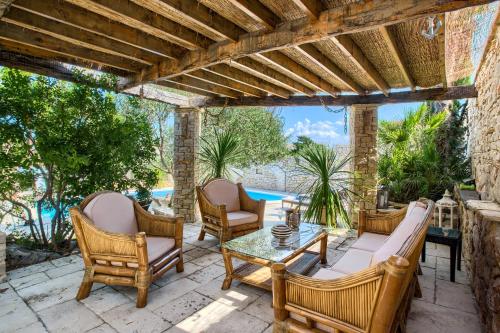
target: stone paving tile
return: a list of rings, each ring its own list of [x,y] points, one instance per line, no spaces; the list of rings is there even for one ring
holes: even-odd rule
[[[206,306],[214,301],[208,297],[200,294],[194,291],[191,291],[176,299],[162,306],[153,312],[165,319],[170,323],[174,325],[180,322]]]
[[[105,323],[101,325],[86,332],[87,333],[115,333],[118,332],[109,325]]]
[[[210,253],[196,258],[191,261],[194,264],[201,266],[208,266],[217,262],[221,260],[223,256],[219,253],[217,253],[210,251]]]
[[[265,330],[269,324],[259,319],[242,312],[238,311],[236,307],[231,306],[218,302],[212,302],[212,303],[188,318],[169,329],[167,333],[201,333],[199,332],[208,333],[235,332],[243,333],[248,332],[257,333]]]
[[[8,282],[15,288],[20,289],[32,286],[49,280],[49,277],[43,272],[39,272],[41,273],[36,273],[16,279],[12,279]]]
[[[132,300],[116,290],[107,286],[93,292],[85,299],[81,301],[86,306],[92,311],[97,314],[101,314],[115,307],[128,303],[134,303]]]
[[[424,267],[433,268],[431,269],[436,269],[437,258],[436,256],[426,255],[425,262],[422,262],[420,258],[420,265]]]
[[[197,289],[195,291],[212,299],[230,306],[235,307],[241,310],[248,306],[251,303],[256,300],[259,296],[254,293],[252,289],[245,289],[238,286],[232,285],[230,289],[226,290],[221,290],[222,281],[218,280],[213,280],[207,284],[203,285]]]
[[[414,299],[411,308],[407,323],[407,332],[410,333],[467,333],[477,333],[481,332],[481,329],[477,315],[472,314],[433,304]]]
[[[160,307],[185,294],[201,286],[200,284],[192,280],[185,278],[178,280],[173,282],[163,287],[149,293],[148,300],[148,309],[153,311]]]
[[[45,271],[45,274],[49,276],[51,278],[55,278],[71,273],[79,271],[84,269],[84,267],[83,262],[76,262],[74,263],[73,263],[61,266]]]
[[[67,301],[75,297],[83,276],[83,272],[79,271],[54,279],[29,287],[18,290],[19,295],[36,311],[38,311],[49,307],[53,305]]]
[[[472,293],[471,288],[468,286],[438,279],[436,282],[436,304],[444,306],[465,312],[477,314],[477,312],[474,297]]]
[[[5,283],[0,285],[0,289],[4,291],[0,295],[0,332],[13,332],[17,330],[23,330],[27,327],[32,325],[39,321],[36,315],[17,294],[12,287]]]
[[[72,256],[68,256],[56,259],[51,261],[54,266],[59,267],[71,264],[74,264],[79,263],[83,268],[83,259],[78,255],[70,255]]]
[[[25,327],[23,327],[13,331],[9,331],[12,333],[43,333],[48,332],[47,330],[40,321],[35,321],[37,322],[34,322]]]
[[[101,316],[107,324],[113,327],[116,331],[125,333],[128,332],[134,332],[149,333],[162,332],[172,326],[169,322],[150,311],[149,307],[141,308],[136,308],[134,304],[125,304],[103,313]]]
[[[13,280],[21,278],[32,275],[33,274],[43,272],[47,270],[51,269],[55,267],[51,262],[47,261],[42,263],[21,268],[11,271],[7,272],[7,277],[8,275],[9,280]]]
[[[184,272],[178,273],[176,272],[175,268],[168,271],[159,279],[154,282],[154,284],[160,287],[166,286],[167,285],[172,282],[188,276],[193,273],[203,268],[204,267],[193,264],[189,262],[185,262],[184,265]]]
[[[119,286],[113,285],[115,286],[109,286],[112,288],[118,292],[119,292],[134,302],[136,301],[137,295],[137,289],[133,287],[129,286]],[[155,290],[159,289],[158,285],[152,284],[149,288],[149,292],[155,291]]]
[[[75,300],[71,300],[66,302],[55,305],[38,312],[40,317],[50,332],[61,333],[83,332],[101,325],[103,322],[98,316],[82,304]]]
[[[243,311],[270,324],[272,324],[274,320],[274,314],[272,306],[272,293],[266,293],[261,296],[256,300],[246,307]]]
[[[195,281],[202,284],[208,283],[210,281],[224,274],[225,274],[225,268],[214,264],[205,267],[195,272],[187,277],[187,278]]]

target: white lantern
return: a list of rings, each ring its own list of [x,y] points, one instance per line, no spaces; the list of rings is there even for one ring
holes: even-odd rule
[[[439,227],[442,227],[443,221],[443,208],[446,208],[450,210],[450,227],[453,228],[454,212],[454,210],[458,207],[457,202],[454,201],[451,194],[447,189],[444,194],[442,199],[441,199],[436,202],[436,206],[438,210],[438,219]]]

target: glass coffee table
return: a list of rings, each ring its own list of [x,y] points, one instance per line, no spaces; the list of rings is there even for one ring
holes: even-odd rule
[[[327,240],[328,234],[324,231],[322,226],[308,223],[302,223],[298,231],[293,233],[289,238],[290,242],[283,244],[278,243],[271,234],[271,228],[268,227],[223,243],[222,248],[222,252],[225,264],[226,274],[222,287],[224,290],[229,288],[233,279],[268,290],[272,289],[271,271],[270,268],[273,263],[286,263],[288,271],[301,274],[306,274],[319,262],[326,265],[326,260]],[[246,262],[237,268],[233,268],[232,258],[237,258]],[[308,250],[311,246],[321,241],[320,248],[320,252]]]

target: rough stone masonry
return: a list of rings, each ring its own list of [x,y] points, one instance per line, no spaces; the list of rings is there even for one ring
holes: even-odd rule
[[[6,280],[6,234],[2,232],[0,232],[0,283]]]

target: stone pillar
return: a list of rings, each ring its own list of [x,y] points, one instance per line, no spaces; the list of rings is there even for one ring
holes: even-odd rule
[[[198,179],[198,156],[200,129],[200,117],[201,109],[197,108],[177,108],[175,112],[174,123],[174,168],[173,172],[174,184],[174,209],[175,213],[185,217],[185,222],[190,223],[195,222],[196,218],[195,209],[196,211],[195,190]]]
[[[0,283],[4,282],[5,279],[6,281],[6,234],[1,232],[0,233]]]
[[[351,209],[351,215],[353,226],[357,227],[359,209],[365,209],[370,213],[376,210],[377,163],[377,138],[378,118],[377,111],[378,105],[352,105],[350,108],[350,120],[349,124],[350,130],[350,144],[352,160],[351,165],[351,170],[356,178],[352,187],[353,191],[363,198],[355,198],[353,206]]]

